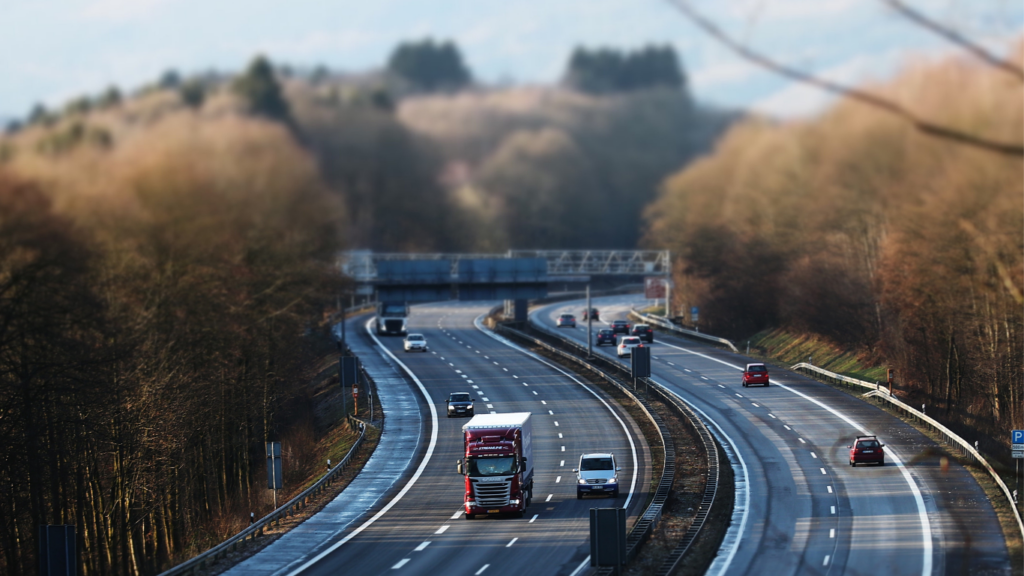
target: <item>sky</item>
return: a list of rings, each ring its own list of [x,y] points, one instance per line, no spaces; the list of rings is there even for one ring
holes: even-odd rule
[[[635,48],[651,43],[670,44],[677,48],[695,98],[705,105],[753,110],[781,118],[803,118],[824,110],[832,98],[812,87],[792,83],[743,60],[695,27],[667,0],[332,0],[0,0],[0,119],[23,117],[37,101],[54,108],[81,94],[97,94],[112,84],[130,92],[173,68],[185,74],[210,70],[239,71],[259,52],[276,62],[301,67],[324,65],[333,70],[357,73],[381,67],[398,42],[429,37],[455,40],[476,79],[485,84],[550,84],[558,81],[571,50],[577,46]],[[910,62],[960,53],[951,43],[907,21],[880,0],[690,0],[690,4],[749,46],[773,58],[840,81],[856,83],[886,80]],[[1020,0],[906,0],[911,5],[1002,55],[1024,34],[1024,3]]]

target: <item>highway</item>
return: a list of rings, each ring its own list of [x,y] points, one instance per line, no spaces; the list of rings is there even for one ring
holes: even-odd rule
[[[748,358],[656,331],[652,352],[652,378],[699,410],[730,454],[738,486],[732,525],[708,574],[853,574],[857,575],[1010,574],[1009,556],[995,513],[979,485],[963,467],[952,461],[945,468],[936,453],[938,447],[920,432],[875,406],[798,374],[773,368],[769,388],[740,387],[740,373]],[[577,329],[555,327],[555,318],[566,311],[582,318],[583,300],[543,306],[530,313],[531,322],[586,344],[586,324],[582,321]],[[850,466],[847,447],[858,434],[876,434],[886,446],[886,466]],[[603,322],[626,318],[631,305],[645,305],[643,298],[637,295],[593,299]],[[615,348],[607,345],[594,351],[615,358]],[[595,322],[594,331],[608,326]]]
[[[446,303],[414,306],[409,330],[425,334],[431,351],[427,353],[403,353],[401,337],[372,337],[415,375],[416,386],[431,399],[422,403],[421,455],[386,498],[389,507],[371,510],[367,520],[330,543],[311,542],[309,556],[279,574],[329,575],[344,574],[532,574],[571,575],[589,564],[589,507],[627,506],[630,515],[635,517],[646,498],[650,474],[649,453],[634,423],[612,401],[606,401],[556,369],[530,357],[478,329],[473,322],[492,307],[481,303]],[[533,501],[522,519],[487,517],[467,521],[462,513],[463,481],[455,469],[462,450],[461,427],[466,418],[446,418],[445,400],[451,391],[471,391],[478,412],[533,412],[535,481]],[[621,467],[622,494],[617,498],[576,498],[573,468],[581,453],[589,451],[613,451]],[[350,338],[356,329],[366,334],[364,325],[348,324]],[[631,440],[625,429],[633,430],[638,440]]]

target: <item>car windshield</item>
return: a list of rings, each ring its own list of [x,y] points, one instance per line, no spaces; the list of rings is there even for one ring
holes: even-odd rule
[[[613,463],[612,458],[608,457],[603,458],[589,458],[583,459],[580,466],[580,470],[584,471],[605,470],[613,470]]]
[[[411,334],[406,338],[410,341],[423,341],[424,339],[425,338],[421,335],[417,334]]]
[[[451,394],[449,401],[452,402],[470,402],[470,397],[468,393],[460,393],[458,394]]]
[[[468,460],[469,476],[493,476],[513,474],[518,471],[515,457],[510,456],[508,457],[486,458],[472,458]]]

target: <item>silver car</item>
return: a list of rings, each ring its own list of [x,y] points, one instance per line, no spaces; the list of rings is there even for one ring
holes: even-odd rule
[[[426,338],[421,334],[416,333],[412,334],[408,334],[403,342],[404,352],[417,351],[427,352],[428,348]]]
[[[614,454],[609,453],[589,453],[581,455],[579,467],[573,470],[577,475],[577,498],[581,499],[585,494],[607,494],[614,498],[619,496],[618,472],[622,469],[616,466]]]

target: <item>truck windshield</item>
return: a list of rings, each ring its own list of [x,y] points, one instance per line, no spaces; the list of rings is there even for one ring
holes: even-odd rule
[[[384,306],[382,314],[388,316],[396,316],[394,315],[403,316],[406,314],[406,306],[399,304],[389,304]]]
[[[491,476],[515,474],[518,470],[515,457],[482,458],[473,458],[469,459],[469,475],[474,477],[477,476]]]

